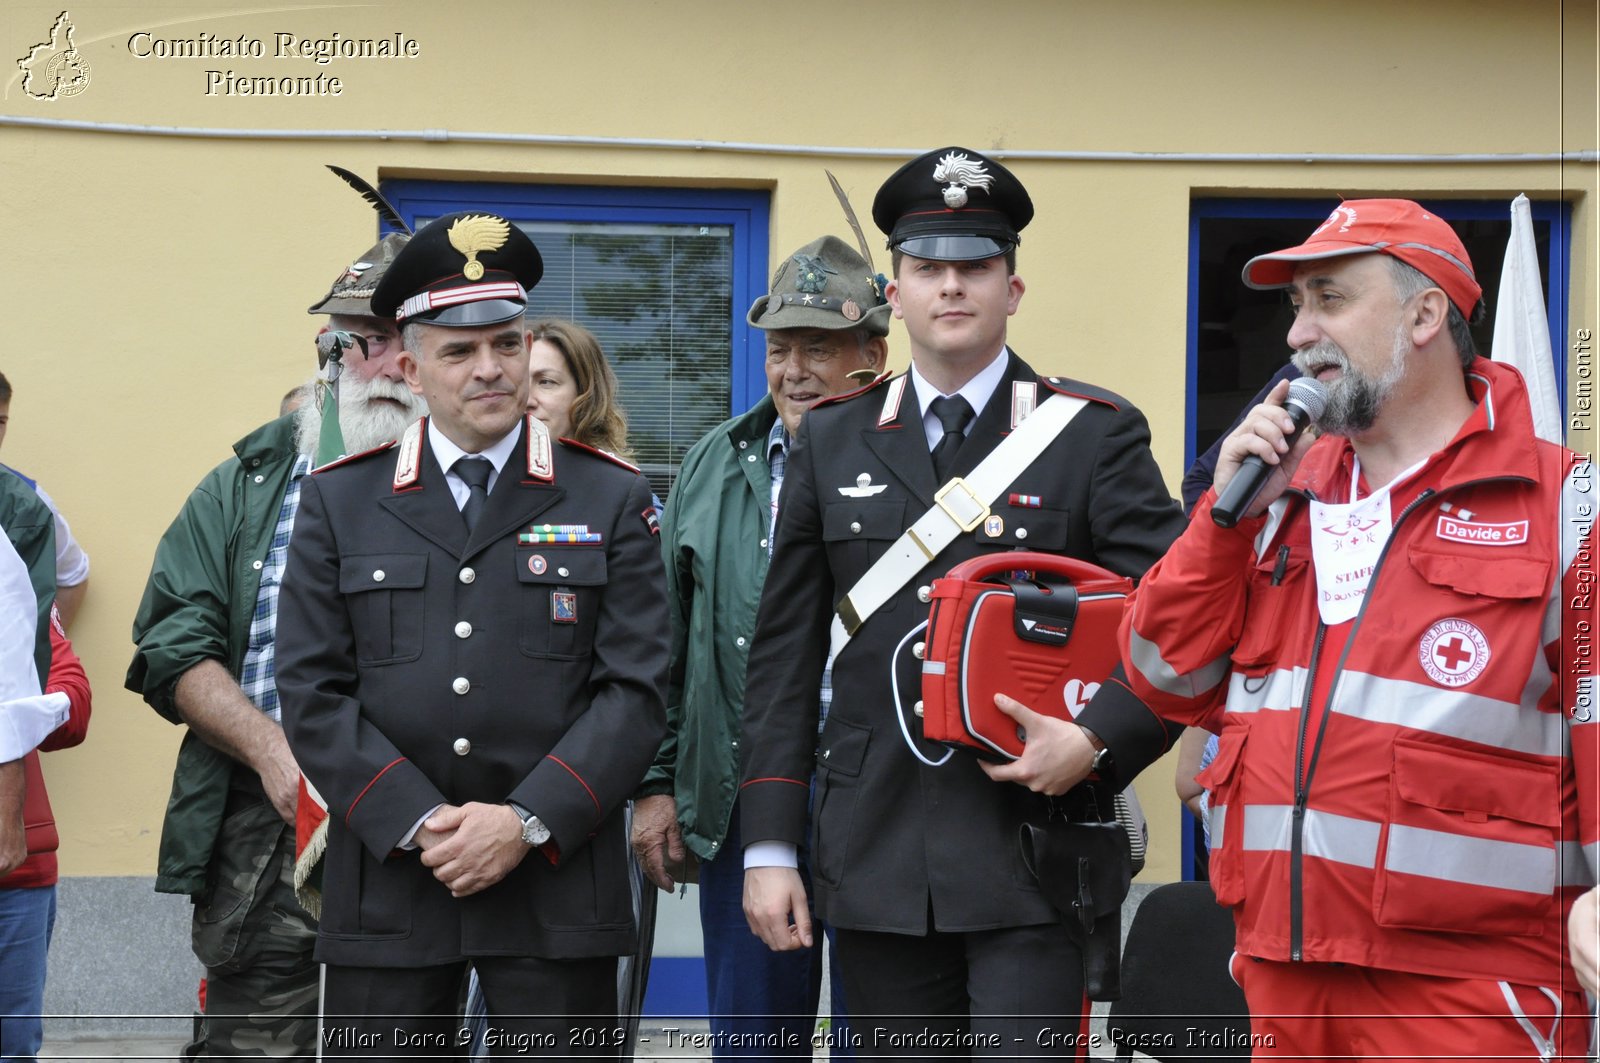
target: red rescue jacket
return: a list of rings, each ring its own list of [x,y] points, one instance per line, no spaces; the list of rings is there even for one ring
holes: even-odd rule
[[[1199,780],[1213,790],[1211,876],[1219,902],[1235,908],[1240,953],[1271,960],[1337,962],[1437,975],[1499,979],[1537,985],[1572,984],[1563,932],[1569,904],[1595,877],[1600,749],[1592,655],[1594,566],[1589,536],[1595,498],[1589,463],[1535,436],[1521,379],[1513,369],[1479,359],[1467,378],[1478,407],[1452,442],[1393,493],[1394,525],[1356,619],[1329,629],[1318,618],[1308,499],[1347,501],[1354,453],[1347,439],[1327,436],[1311,448],[1288,490],[1263,517],[1220,530],[1209,517],[1214,492],[1201,501],[1190,528],[1139,586],[1121,625],[1125,662],[1134,690],[1160,715],[1219,732],[1220,752]]]

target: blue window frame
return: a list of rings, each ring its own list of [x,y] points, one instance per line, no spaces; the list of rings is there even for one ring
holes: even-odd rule
[[[1339,199],[1205,198],[1192,202],[1190,223],[1186,395],[1186,470],[1201,450],[1202,399],[1209,370],[1203,348],[1225,323],[1206,319],[1204,286],[1221,285],[1246,292],[1234,262],[1218,257],[1207,234],[1219,222],[1234,222],[1236,229],[1261,231],[1277,223],[1289,223],[1281,248],[1298,242],[1338,204]],[[1509,200],[1419,199],[1420,204],[1450,221],[1461,232],[1473,257],[1478,280],[1483,285],[1491,314],[1481,327],[1473,329],[1485,351],[1492,329],[1502,257],[1509,234]],[[1532,200],[1531,213],[1540,250],[1557,388],[1565,396],[1567,295],[1570,248],[1570,205],[1560,201]],[[1271,375],[1270,371],[1261,375],[1241,374],[1240,386],[1248,384],[1237,404],[1240,408]],[[1287,359],[1287,310],[1277,337],[1278,366]]]
[[[770,205],[767,192],[754,191],[404,180],[383,181],[382,191],[412,226],[453,211],[485,209],[526,227],[546,258],[546,280],[531,295],[530,314],[551,313],[578,321],[596,331],[617,373],[637,458],[663,498],[687,447],[729,414],[746,409],[766,393],[763,338],[744,321],[747,308],[766,288]]]

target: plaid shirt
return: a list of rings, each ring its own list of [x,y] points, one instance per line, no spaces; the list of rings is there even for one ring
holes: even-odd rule
[[[279,592],[291,532],[298,507],[301,479],[310,469],[310,456],[300,455],[296,460],[280,509],[274,534],[268,554],[262,564],[260,585],[239,681],[242,690],[255,705],[275,721],[282,721],[275,681],[274,639]]]
[[[775,545],[779,495],[786,472],[787,450],[790,440],[781,417],[776,419],[768,437],[767,451],[772,485],[770,497],[771,513],[768,541],[769,560]],[[830,657],[824,669],[820,686],[818,731],[819,736],[826,721],[832,698],[832,662]]]

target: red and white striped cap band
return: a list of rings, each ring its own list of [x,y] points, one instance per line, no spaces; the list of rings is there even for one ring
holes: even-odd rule
[[[410,317],[436,309],[467,303],[490,300],[510,300],[520,302],[526,302],[526,293],[519,283],[513,281],[476,284],[436,291],[423,291],[405,300],[396,312],[396,320],[403,321]]]

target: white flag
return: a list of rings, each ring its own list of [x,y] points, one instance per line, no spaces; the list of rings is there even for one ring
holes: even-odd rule
[[[1528,197],[1519,194],[1512,202],[1510,211],[1512,226],[1504,262],[1497,301],[1491,358],[1517,367],[1526,382],[1536,433],[1545,440],[1564,444],[1559,396],[1556,387],[1548,323]]]

